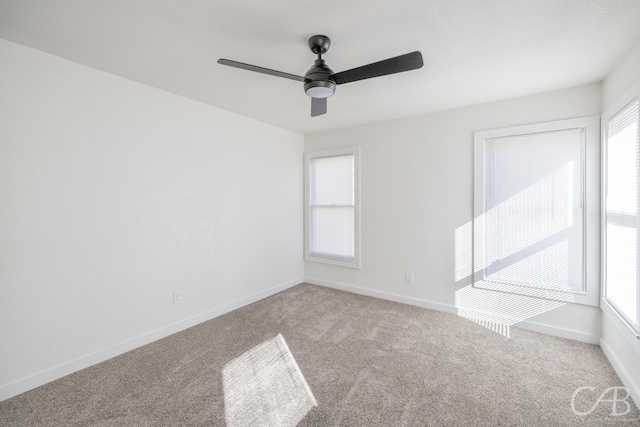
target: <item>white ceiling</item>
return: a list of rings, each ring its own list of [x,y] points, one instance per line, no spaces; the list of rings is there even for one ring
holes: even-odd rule
[[[553,90],[602,81],[640,34],[640,0],[199,0],[0,0],[0,37],[80,63],[297,132],[311,133]],[[308,37],[321,33],[332,38],[332,47],[323,59],[337,72],[420,49],[426,64],[422,69],[339,86],[334,96],[329,99],[327,115],[310,118],[310,99],[304,94],[302,83],[218,65],[217,58],[226,58],[303,76],[315,58],[306,45]]]

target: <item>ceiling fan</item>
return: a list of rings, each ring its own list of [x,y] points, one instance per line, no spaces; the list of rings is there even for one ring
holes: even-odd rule
[[[422,54],[417,51],[373,63],[337,73],[335,73],[327,66],[322,58],[322,54],[326,53],[331,43],[329,37],[322,35],[314,35],[308,39],[309,49],[318,56],[313,65],[306,73],[304,77],[222,58],[216,61],[220,64],[293,80],[304,83],[304,90],[311,99],[311,116],[315,117],[327,113],[327,97],[334,95],[337,85],[421,68],[423,64]]]

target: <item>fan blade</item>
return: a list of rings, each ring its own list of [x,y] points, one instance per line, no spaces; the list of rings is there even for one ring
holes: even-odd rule
[[[418,51],[413,52],[366,65],[334,74],[331,77],[338,85],[351,82],[392,74],[421,68],[423,64],[422,54]]]
[[[313,117],[321,115],[326,113],[327,111],[327,98],[311,98],[311,117]]]
[[[304,82],[304,77],[299,76],[266,68],[243,63],[231,60],[225,59],[219,59],[217,63],[224,65],[261,73],[270,75],[278,77],[286,78],[300,82]]]

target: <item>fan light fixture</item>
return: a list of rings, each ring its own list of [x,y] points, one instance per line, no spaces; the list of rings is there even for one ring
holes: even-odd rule
[[[325,87],[312,87],[308,89],[307,88],[306,93],[307,95],[313,98],[326,98],[333,95],[334,91],[329,88]]]
[[[309,97],[314,98],[326,98],[333,95],[335,92],[336,85],[332,82],[328,81],[313,81],[305,84],[305,92]]]

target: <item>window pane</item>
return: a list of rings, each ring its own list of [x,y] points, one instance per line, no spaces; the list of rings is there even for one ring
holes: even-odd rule
[[[354,257],[354,208],[350,207],[313,207],[311,211],[311,253],[318,255],[327,255],[353,259]]]
[[[638,111],[637,102],[611,119],[607,127],[608,136],[607,141],[607,162],[612,167],[608,168],[607,184],[608,188],[607,197],[607,211],[638,213],[638,189],[637,184],[638,162]]]
[[[583,290],[583,219],[582,196],[583,192],[582,175],[583,142],[582,129],[569,129],[560,131],[518,135],[487,140],[486,148],[485,241],[485,280],[571,292]]]
[[[347,156],[316,158],[311,160],[311,180],[312,182],[311,205],[354,205],[354,155],[347,155]]]
[[[637,313],[638,307],[636,282],[638,263],[637,230],[635,223],[624,226],[607,223],[607,270],[606,274],[607,288],[607,297],[625,316],[631,323],[638,327]]]
[[[606,280],[605,285],[606,297],[637,331],[639,328],[640,317],[638,295],[638,271],[640,259],[638,235],[639,219],[638,213],[639,149],[639,121],[638,100],[635,99],[607,121],[606,129],[607,179],[606,212]]]

